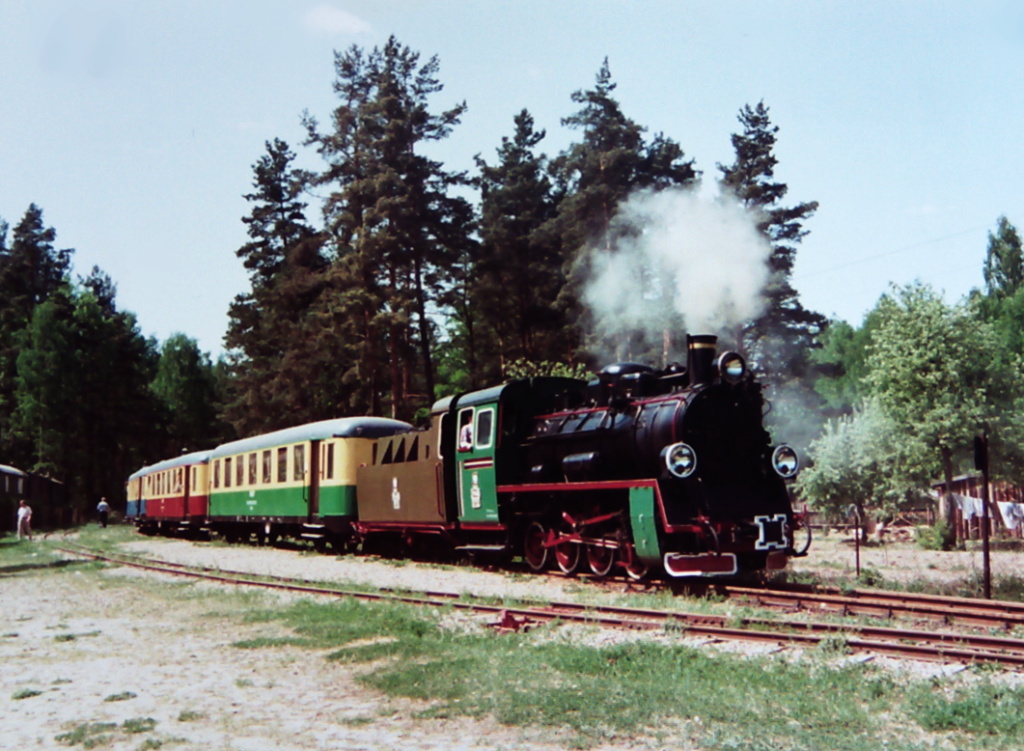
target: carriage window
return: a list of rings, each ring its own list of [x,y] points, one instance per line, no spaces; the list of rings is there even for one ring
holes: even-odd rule
[[[254,452],[249,454],[248,461],[248,477],[249,485],[255,485],[257,482],[257,454]]]
[[[491,447],[493,443],[494,413],[494,409],[486,409],[477,411],[475,433],[475,445],[478,449]]]
[[[304,479],[305,464],[304,457],[304,445],[296,445],[293,449],[293,479],[300,481]]]
[[[272,455],[270,450],[265,450],[262,454],[262,484],[268,484],[271,482],[272,470]]]
[[[214,463],[214,470],[213,487],[218,490],[220,486],[220,460],[216,460]]]
[[[278,448],[277,453],[278,470],[277,473],[277,482],[284,483],[287,479],[287,448]]]
[[[468,451],[472,449],[473,445],[473,412],[472,407],[459,412],[458,440],[458,451]]]
[[[326,444],[326,475],[327,479],[333,479],[334,475],[334,464],[335,444]]]
[[[232,467],[232,459],[229,457],[224,460],[224,464],[225,470],[224,475],[225,487],[231,487],[232,481],[231,471]]]
[[[197,482],[198,474],[198,467],[193,467],[191,473],[191,489],[194,493],[197,489],[198,481]]]
[[[243,485],[245,476],[244,459],[244,455],[239,455],[236,459],[235,464],[236,470],[235,474],[236,486],[240,487]]]

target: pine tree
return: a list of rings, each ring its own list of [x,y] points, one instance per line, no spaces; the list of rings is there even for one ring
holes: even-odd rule
[[[429,97],[441,90],[436,56],[421,65],[419,55],[390,37],[386,45],[367,53],[357,46],[335,56],[335,90],[341,102],[332,115],[333,130],[322,134],[314,117],[306,116],[308,143],[314,144],[327,165],[314,183],[332,188],[323,209],[334,257],[329,277],[331,290],[317,311],[328,322],[340,326],[354,349],[353,365],[342,377],[356,388],[349,408],[380,414],[387,400],[392,416],[410,416],[417,405],[434,399],[433,330],[430,309],[452,285],[448,269],[461,262],[468,248],[472,211],[465,200],[451,194],[452,188],[465,182],[463,175],[451,173],[416,150],[428,143],[446,138],[465,110],[464,103],[437,115],[428,108]]]
[[[768,260],[770,275],[765,291],[766,311],[742,332],[742,343],[754,366],[763,374],[778,383],[794,375],[803,377],[808,365],[807,354],[814,345],[816,337],[824,328],[827,320],[819,314],[805,309],[790,281],[798,245],[806,233],[802,224],[817,211],[818,202],[808,202],[789,207],[779,205],[788,192],[788,186],[775,180],[775,171],[778,161],[774,152],[779,128],[770,122],[769,109],[762,101],[752,108],[747,104],[737,117],[744,130],[731,136],[736,160],[729,166],[717,165],[722,174],[721,184],[738,198],[744,206],[758,217],[758,227],[771,245],[771,254]]]
[[[168,438],[166,455],[171,456],[190,450],[198,450],[219,444],[227,433],[217,416],[217,385],[213,365],[208,354],[201,352],[196,341],[181,332],[170,336],[162,346],[152,388],[165,407],[168,415]]]
[[[31,463],[31,445],[16,440],[11,420],[16,407],[15,395],[19,338],[31,321],[35,308],[55,294],[69,283],[68,275],[72,250],[55,250],[56,231],[44,226],[42,209],[32,203],[14,229],[10,246],[0,241],[0,449],[10,462]],[[0,236],[6,236],[6,224],[4,224]]]
[[[300,365],[305,362],[310,339],[302,334],[312,307],[326,286],[326,263],[321,251],[323,239],[305,220],[306,203],[300,200],[306,185],[305,174],[293,166],[295,155],[282,139],[266,143],[267,152],[254,165],[253,192],[244,195],[253,208],[244,219],[251,241],[236,251],[249,273],[251,289],[235,298],[229,309],[229,325],[225,339],[229,352],[233,398],[225,409],[226,417],[242,435],[284,427],[306,420],[324,419],[326,406],[313,390],[301,388],[295,381],[309,374]],[[296,362],[302,372],[295,373]]]
[[[646,129],[625,116],[613,95],[615,87],[606,58],[597,75],[594,89],[574,92],[571,100],[582,108],[562,121],[563,125],[582,132],[581,138],[553,161],[552,168],[562,197],[553,226],[562,242],[568,280],[561,293],[559,303],[569,320],[582,320],[586,330],[586,320],[579,301],[581,280],[589,274],[593,257],[587,252],[613,254],[621,237],[639,233],[643,229],[616,220],[618,210],[627,197],[638,191],[693,186],[699,176],[691,160],[685,160],[681,146],[659,133],[649,143],[643,138]],[[660,285],[648,270],[639,269],[640,284],[654,289]],[[618,348],[623,354],[637,345],[621,341]],[[578,340],[581,333],[578,329],[568,335]]]
[[[1003,298],[1011,296],[1024,284],[1024,252],[1021,239],[1016,228],[1004,215],[998,218],[998,228],[996,234],[988,233],[988,247],[983,272],[987,292],[990,297]]]
[[[545,136],[545,131],[535,131],[533,117],[524,109],[515,118],[515,133],[512,138],[504,137],[497,151],[499,162],[492,167],[478,156],[476,160],[480,173],[477,183],[481,190],[481,246],[475,266],[471,309],[481,328],[481,338],[490,340],[477,383],[496,380],[502,377],[508,364],[518,359],[537,360],[557,360],[564,356],[566,346],[559,333],[563,328],[562,315],[554,303],[564,282],[563,260],[557,240],[546,228],[556,215],[557,205],[547,170],[547,158],[533,151]]]
[[[79,519],[99,495],[115,496],[127,475],[145,461],[158,456],[155,426],[159,424],[159,406],[149,387],[156,364],[152,345],[140,335],[133,314],[118,311],[113,301],[114,287],[107,276],[97,269],[77,286],[63,285],[34,307],[29,324],[19,335],[15,400],[17,405],[11,420],[15,439],[30,445],[33,458],[29,467],[63,480]]]

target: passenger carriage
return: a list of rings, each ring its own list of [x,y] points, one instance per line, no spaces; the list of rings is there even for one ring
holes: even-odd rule
[[[279,537],[301,537],[322,545],[331,541],[340,543],[350,536],[352,523],[356,517],[356,471],[358,466],[371,460],[375,439],[412,428],[408,423],[385,418],[351,417],[327,420],[285,429],[224,444],[210,452],[210,528],[230,540],[247,539],[254,535],[261,541],[272,541]]]
[[[126,517],[134,521],[141,532],[193,536],[205,533],[209,499],[209,483],[208,472],[210,451],[190,452],[143,468],[128,478]]]

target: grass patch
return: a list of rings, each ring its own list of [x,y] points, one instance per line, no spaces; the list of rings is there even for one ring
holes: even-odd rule
[[[63,745],[70,746],[82,745],[85,749],[90,749],[108,745],[114,740],[113,732],[117,727],[116,723],[108,722],[92,722],[78,725],[74,730],[55,736],[55,740]]]
[[[37,696],[42,695],[42,691],[35,689],[22,689],[12,694],[12,700],[21,700]]]
[[[191,710],[184,710],[179,715],[177,719],[180,722],[195,722],[206,718],[206,714]]]
[[[136,698],[137,694],[130,691],[125,691],[118,693],[109,695],[103,700],[106,702],[115,702],[124,701]]]
[[[158,721],[153,718],[145,717],[126,719],[120,728],[126,733],[131,734],[139,734],[151,731],[156,727]]]
[[[894,738],[889,749],[915,748],[914,738],[938,725],[925,714],[922,703],[926,697],[868,664],[831,665],[845,653],[845,643],[831,644],[800,665],[773,659],[747,659],[641,640],[609,647],[587,647],[550,629],[501,635],[485,630],[457,634],[441,628],[433,615],[405,606],[347,600],[329,604],[299,602],[279,610],[265,610],[250,616],[256,623],[278,620],[293,630],[294,637],[236,642],[236,648],[272,648],[283,644],[328,651],[328,658],[362,666],[357,679],[391,697],[426,701],[418,716],[429,718],[494,716],[501,724],[549,728],[567,744],[580,747],[674,730],[673,745],[696,745],[713,749],[872,749],[863,739],[905,733],[906,743]],[[1004,725],[1013,742],[1024,743],[1024,718],[1020,728]],[[842,697],[842,701],[811,701],[808,697]]]
[[[934,731],[962,731],[975,735],[998,736],[1002,738],[1019,737],[1024,733],[1024,688],[1011,688],[987,681],[947,692],[940,687],[920,687],[912,699],[916,718],[923,728]]]

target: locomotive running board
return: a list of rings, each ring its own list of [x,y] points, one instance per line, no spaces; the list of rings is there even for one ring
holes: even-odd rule
[[[674,577],[713,576],[725,576],[737,574],[738,569],[738,562],[735,554],[731,553],[716,554],[712,553],[690,555],[666,553],[663,560],[665,571]]]

